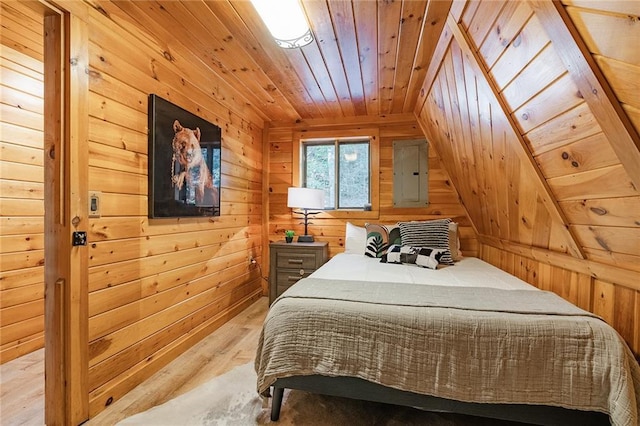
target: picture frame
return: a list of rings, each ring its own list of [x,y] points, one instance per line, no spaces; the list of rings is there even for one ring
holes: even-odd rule
[[[149,131],[148,162],[148,217],[153,218],[192,217],[211,217],[220,216],[220,194],[222,135],[220,127],[154,94],[150,94],[148,101],[148,127]]]

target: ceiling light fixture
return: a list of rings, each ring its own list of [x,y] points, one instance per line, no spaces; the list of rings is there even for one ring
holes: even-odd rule
[[[251,0],[254,7],[269,30],[278,45],[283,48],[291,49],[305,46],[312,42],[314,38],[308,25],[306,17],[299,0]]]

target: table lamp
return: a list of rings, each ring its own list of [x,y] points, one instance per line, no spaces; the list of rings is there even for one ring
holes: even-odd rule
[[[293,211],[293,213],[304,215],[304,235],[298,237],[298,242],[313,242],[314,240],[313,236],[308,234],[308,223],[309,225],[308,216],[320,213],[321,212],[309,212],[309,209],[324,209],[324,191],[319,189],[291,187],[288,190],[288,199],[287,206],[290,208],[299,208],[303,211]]]

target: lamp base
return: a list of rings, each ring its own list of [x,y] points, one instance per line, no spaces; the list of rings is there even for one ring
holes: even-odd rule
[[[300,236],[299,236],[297,241],[300,242],[314,242],[314,237],[311,235],[302,235]]]

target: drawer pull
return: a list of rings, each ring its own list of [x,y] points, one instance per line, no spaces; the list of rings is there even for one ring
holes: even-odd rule
[[[291,264],[302,264],[303,262],[303,260],[301,259],[290,259],[287,261]]]
[[[298,276],[288,276],[288,280],[291,281],[297,281],[301,278]]]

